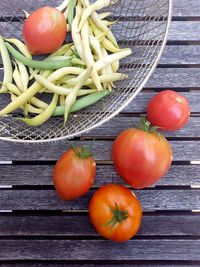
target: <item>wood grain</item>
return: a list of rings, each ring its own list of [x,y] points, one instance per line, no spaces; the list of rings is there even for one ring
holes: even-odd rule
[[[65,214],[67,215],[49,216],[42,215],[28,216],[24,215],[0,216],[0,237],[13,236],[17,236],[21,237],[26,236],[33,237],[37,236],[50,237],[61,237],[80,236],[85,237],[89,236],[95,237],[100,235],[94,230],[90,222],[88,214],[80,215],[73,215]],[[199,227],[200,221],[200,216],[188,215],[158,215],[156,212],[155,215],[143,215],[142,224],[137,236],[174,236],[172,235],[181,236],[193,236],[197,237],[200,236],[200,231]]]
[[[14,185],[12,186],[37,185],[53,185],[52,179],[53,165],[0,165],[0,174],[1,172],[0,186],[7,186]],[[168,173],[158,182],[155,184],[161,186],[181,186],[200,185],[200,165],[175,165],[170,168]],[[113,165],[97,165],[97,172],[95,181],[94,186],[101,186],[105,184],[115,182],[115,183],[124,184],[123,181],[116,172]]]
[[[118,41],[124,42],[125,40],[132,41],[143,40],[141,41],[150,40],[158,40],[158,35],[161,30],[163,31],[163,22],[153,22],[149,23],[147,27],[143,33],[139,36],[135,33],[133,29],[139,26],[142,22],[138,20],[137,25],[135,21],[124,21],[117,24],[112,27],[112,30],[116,37]],[[200,31],[200,25],[198,21],[172,21],[170,26],[170,30],[168,38],[168,41],[187,41],[185,42],[192,41],[200,41],[199,33]],[[21,32],[22,25],[19,20],[19,22],[14,22],[10,23],[6,22],[0,22],[0,34],[8,38],[12,36],[16,38],[22,39],[22,30]],[[127,36],[131,37],[127,39]],[[154,27],[156,29],[153,31]]]
[[[199,68],[181,68],[181,65],[180,68],[157,68],[154,72],[149,81],[147,82],[145,86],[152,89],[157,88],[163,89],[170,88],[192,88],[199,88],[200,83]],[[136,76],[135,75],[134,69],[123,69],[123,73],[128,71],[129,76],[129,80],[130,79]],[[3,78],[3,71],[4,70],[0,69],[0,80],[4,79]]]
[[[132,240],[126,243],[115,243],[105,240],[79,240],[78,242],[75,240],[31,240],[1,240],[0,243],[1,248],[0,253],[0,260],[17,260],[21,259],[28,260],[34,259],[35,260],[105,260],[140,260],[144,259],[149,260],[200,260],[200,253],[199,255],[200,244],[200,240],[147,240]]]
[[[15,15],[22,15],[22,14],[21,10],[25,8],[26,8],[28,12],[33,10],[33,6],[38,6],[51,5],[55,6],[55,0],[40,0],[42,1],[27,0],[19,1],[17,6],[15,0],[10,0],[9,2],[5,1],[2,1],[2,7],[0,11],[0,16]],[[199,13],[198,10],[200,9],[200,5],[199,1],[195,0],[189,0],[191,1],[183,0],[174,0],[173,3],[173,16],[176,17],[189,17],[187,16],[194,17],[199,17]],[[59,0],[56,3],[60,4],[63,1]],[[125,16],[130,15],[129,14],[125,13],[127,14],[122,14]],[[131,1],[129,0],[125,0],[127,3]]]
[[[35,190],[6,190],[2,189],[0,192],[0,210],[63,210],[70,211],[87,210],[89,201],[94,191],[92,190],[85,196],[77,200],[68,202],[59,200],[54,190],[45,190],[41,189]],[[200,189],[180,190],[168,190],[154,189],[152,190],[148,189],[146,190],[139,190],[135,191],[136,194],[142,205],[144,211],[165,210],[195,210],[199,209],[200,205]]]
[[[102,126],[90,131],[89,133],[83,134],[83,136],[102,137],[104,137],[106,132],[106,136],[115,136],[119,134],[126,129],[133,127],[138,127],[138,126],[140,122],[140,118],[136,117],[127,117],[125,114],[124,116],[116,117],[104,124]],[[164,132],[162,131],[166,137],[190,137],[188,138],[196,137],[200,137],[200,122],[199,117],[190,117],[189,121],[185,127],[180,130],[172,132]]]
[[[70,145],[70,142],[68,143],[65,141],[37,144],[30,144],[12,143],[0,141],[0,150],[1,152],[0,157],[0,161],[33,161],[31,160],[38,161],[47,161],[56,160],[62,155],[65,150],[69,149]],[[200,160],[199,149],[200,141],[170,141],[173,150],[174,156],[174,161],[183,161]],[[96,160],[111,160],[111,151],[112,141],[96,141],[95,142],[91,141],[83,141],[85,142],[74,141],[73,143],[77,145],[89,145],[93,142],[93,151]]]

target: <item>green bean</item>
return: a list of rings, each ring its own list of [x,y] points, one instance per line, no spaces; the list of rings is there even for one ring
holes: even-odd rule
[[[114,36],[110,30],[108,28],[102,21],[99,17],[97,13],[94,11],[93,13],[92,11],[91,18],[96,25],[102,32],[106,32],[106,35],[109,40],[118,48],[118,44]],[[88,6],[90,5],[88,0],[81,0],[82,4],[86,7],[90,7]],[[113,2],[115,1],[111,2],[111,3],[115,3]]]
[[[20,107],[21,106],[22,106],[32,98],[42,87],[39,83],[36,82],[30,86],[27,91],[22,93],[21,95],[17,97],[17,99],[8,104],[5,108],[0,111],[0,116],[6,115],[14,111]],[[43,77],[46,78],[48,77],[51,72],[52,71],[47,70],[43,73]]]
[[[30,100],[31,103],[35,106],[41,109],[46,109],[48,106],[48,104],[41,100],[35,97],[32,97]]]
[[[20,62],[17,61],[17,64],[19,69],[20,70],[16,69],[16,80],[18,77],[18,81],[17,81],[15,81],[17,85],[20,91],[23,92],[27,91],[28,84],[29,80],[29,76],[25,66]],[[26,102],[24,105],[24,114],[27,115],[28,115],[28,110]],[[13,74],[13,79],[14,77],[14,72]],[[19,87],[18,85],[19,84]],[[17,83],[18,82],[18,84]]]
[[[102,86],[100,82],[98,74],[96,69],[94,66],[95,64],[93,56],[90,48],[89,39],[89,28],[88,21],[86,21],[83,26],[81,31],[82,43],[84,59],[86,63],[88,68],[92,66],[93,68],[91,76],[92,76],[93,81],[96,86],[98,90],[99,91],[103,90]]]
[[[64,67],[62,68],[57,70],[52,73],[49,76],[47,80],[51,82],[54,82],[59,80],[66,75],[70,74],[79,75],[81,72],[82,74],[83,69],[76,67]]]
[[[65,102],[65,96],[64,95],[60,95],[59,100],[61,106],[64,106]]]
[[[22,54],[26,57],[30,59],[32,59],[32,56],[28,50],[25,44],[19,40],[14,38],[9,38],[11,39],[5,39],[6,41],[15,45]]]
[[[97,0],[97,1],[90,5],[83,11],[79,26],[78,30],[81,31],[82,28],[84,24],[89,17],[94,11],[99,10],[103,8],[108,6],[110,4],[110,0]]]
[[[121,73],[115,73],[111,74],[105,74],[101,76],[99,76],[100,81],[101,83],[105,83],[117,81],[122,80],[128,78],[128,75]],[[75,86],[77,84],[78,80],[78,78],[74,78],[68,81],[66,81],[66,85],[67,84],[70,86]],[[88,86],[92,84],[93,84],[93,80],[92,79],[88,79],[84,84],[84,86]]]
[[[58,100],[58,95],[56,94],[54,94],[52,101],[50,104],[42,113],[35,117],[30,119],[29,118],[25,118],[19,119],[30,126],[39,126],[45,122],[51,117],[55,110]]]
[[[57,9],[62,12],[62,11],[66,9],[68,5],[70,0],[64,0],[60,5],[55,8]]]
[[[89,77],[92,71],[92,67],[90,67],[87,69],[77,77],[78,81],[78,82],[75,87],[74,87],[72,92],[66,97],[65,104],[64,121],[64,123],[66,123],[69,113],[71,106],[75,103],[78,93],[80,89],[83,85],[85,82]]]
[[[74,19],[71,25],[71,32],[73,41],[76,49],[81,59],[83,59],[83,50],[81,38],[80,32],[78,30],[78,24],[81,14],[81,7],[79,2],[78,1],[78,6],[76,8],[76,14]]]
[[[12,66],[8,51],[7,50],[6,46],[2,37],[0,35],[0,51],[2,59],[4,70],[3,84],[9,82],[7,83],[12,83],[12,77],[13,73]],[[0,93],[5,93],[6,91],[6,87],[3,85],[0,89]]]
[[[114,73],[118,71],[120,66],[120,64],[119,60],[114,62],[111,64],[111,65]]]
[[[27,104],[27,110],[29,113],[36,114],[40,114],[45,110],[38,108],[37,108],[29,104]]]
[[[34,77],[37,82],[43,86],[43,87],[51,92],[55,93],[59,95],[67,95],[74,89],[69,89],[59,86],[56,85],[50,82],[41,76],[36,74],[34,74]]]
[[[83,109],[88,107],[89,106],[93,105],[100,100],[106,96],[109,95],[109,91],[107,90],[103,90],[105,91],[97,92],[96,92],[92,94],[88,95],[77,100],[76,101],[72,106],[69,112],[70,114],[73,113],[77,112]],[[54,116],[62,116],[64,113],[65,107],[63,106],[58,106],[55,111],[53,115]]]
[[[113,72],[113,70],[111,64],[107,65],[104,69],[106,69],[105,73],[110,74],[114,73]],[[112,91],[112,87],[113,85],[114,87],[113,82],[109,83],[106,83],[106,86],[110,92]],[[102,53],[105,58],[106,56],[107,58],[108,54],[105,48],[102,47]]]
[[[32,104],[41,109],[44,109],[48,107],[48,104],[39,99],[35,97],[32,97],[30,100],[31,104]],[[5,83],[4,86],[6,86],[7,90],[12,93],[16,95],[17,96],[18,96],[22,93],[19,90],[14,84],[10,83]]]
[[[16,63],[14,63],[15,67],[14,71],[13,72],[13,78],[16,85],[20,91],[21,92],[23,92],[23,88],[20,74],[18,67]]]
[[[113,53],[119,52],[122,50],[120,49],[115,46],[114,46],[112,42],[106,38],[106,35],[108,31],[105,31],[103,32],[97,28],[97,27],[91,19],[89,19],[92,30],[99,41],[103,45],[105,49]]]
[[[98,14],[99,18],[102,20],[106,18],[111,15],[111,12],[106,12]]]
[[[28,113],[39,114],[43,112],[43,109],[41,109],[31,106],[33,105],[27,104],[26,109],[27,107],[27,113],[30,112]],[[11,94],[11,100],[13,101],[18,97],[12,93]],[[25,109],[21,107],[20,107],[23,111]]]
[[[117,22],[119,20],[114,21],[102,20],[103,23],[107,26],[111,26]]]
[[[76,78],[76,76],[74,75],[65,75],[65,76],[58,80],[58,82],[62,84],[67,82],[67,81],[71,79]]]
[[[127,49],[125,50],[124,50],[120,52],[114,54],[108,55],[109,56],[102,58],[104,59],[101,59],[95,63],[95,66],[98,71],[103,68],[117,61],[119,61],[119,60],[132,54],[132,53],[131,49]]]
[[[4,83],[3,85],[7,88],[7,92],[8,90],[9,92],[14,94],[18,96],[22,93],[19,91],[19,90],[14,84],[10,83]]]
[[[22,63],[17,61],[18,66],[21,80],[22,87],[23,91],[27,91],[29,79],[29,75],[26,68]]]
[[[68,14],[67,18],[69,25],[71,25],[74,18],[74,9],[76,5],[76,2],[78,1],[74,0],[70,0],[68,7]]]
[[[45,60],[45,61],[51,59],[56,56],[61,56],[65,55],[66,51],[67,51],[71,48],[72,44],[73,43],[68,43],[70,44],[66,44],[62,46],[56,51],[48,56]]]
[[[53,70],[68,66],[71,64],[71,60],[57,61],[42,61],[32,60],[25,57],[8,43],[6,43],[6,46],[9,51],[13,56],[15,59],[19,61],[25,65],[30,67],[33,68],[47,70]]]

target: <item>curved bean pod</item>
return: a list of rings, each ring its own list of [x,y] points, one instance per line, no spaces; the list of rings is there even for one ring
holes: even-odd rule
[[[6,46],[2,37],[0,35],[0,51],[2,59],[4,70],[3,84],[9,82],[7,83],[12,83],[12,82],[13,76],[12,78],[13,73],[12,66],[8,51],[7,50]],[[3,85],[0,89],[0,93],[5,93],[6,91],[6,87]]]
[[[32,60],[24,56],[14,48],[8,43],[6,43],[6,46],[9,51],[13,56],[14,58],[22,63],[27,66],[33,68],[44,70],[53,70],[68,66],[71,64],[71,58],[70,60],[58,61],[42,61]]]
[[[45,122],[51,117],[55,110],[58,100],[58,95],[56,94],[54,94],[52,101],[50,104],[42,113],[35,117],[30,119],[29,118],[25,118],[19,119],[28,125],[31,126],[39,126]]]

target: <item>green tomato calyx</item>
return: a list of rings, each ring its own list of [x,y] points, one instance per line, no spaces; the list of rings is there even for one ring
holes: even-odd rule
[[[86,159],[95,156],[91,153],[91,149],[93,144],[92,144],[87,147],[81,146],[77,147],[76,145],[72,144],[72,149],[77,156],[82,159]]]
[[[157,126],[151,126],[151,123],[147,120],[145,116],[142,116],[140,122],[140,124],[139,129],[146,132],[151,133],[157,133],[157,130],[161,127]]]
[[[120,209],[117,203],[115,203],[115,208],[111,207],[110,208],[110,209],[113,214],[113,215],[112,219],[105,224],[105,226],[109,226],[109,224],[112,228],[113,227],[118,223],[122,224],[128,217],[128,211],[124,210],[120,210]]]

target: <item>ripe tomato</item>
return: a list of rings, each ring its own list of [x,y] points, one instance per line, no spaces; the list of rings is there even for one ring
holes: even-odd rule
[[[141,125],[141,129],[134,128],[128,129],[124,131],[118,136],[114,142],[112,150],[112,155],[114,163],[116,169],[120,175],[125,181],[136,189],[140,189],[151,185],[161,178],[168,170],[171,165],[172,161],[172,151],[168,142],[165,137],[158,133],[154,132],[154,128],[151,128],[148,122],[144,119],[143,123]]]
[[[137,232],[141,224],[142,214],[142,209],[140,203],[134,194],[128,189],[123,186],[114,184],[109,184],[102,187],[95,192],[90,201],[89,206],[89,213],[90,219],[96,230],[103,236],[108,239],[118,242],[123,242],[128,240],[134,236]]]
[[[94,181],[96,173],[96,165],[94,160],[91,155],[86,148],[80,147],[82,148],[77,148],[71,149],[64,153],[58,161],[54,169],[53,174],[53,178],[55,187],[58,194],[62,199],[67,200],[72,200],[77,198],[83,195],[88,192]]]
[[[147,117],[153,126],[154,125],[161,127],[164,130],[173,131],[181,128],[185,125],[189,118],[190,114],[190,107],[188,101],[185,97],[178,93],[170,90],[166,90],[159,93],[153,97],[149,104],[147,108]]]
[[[26,44],[29,50],[33,55],[46,54],[51,53],[57,50],[61,46],[64,41],[66,34],[67,27],[66,24],[66,20],[64,16],[60,11],[55,8],[51,7],[42,7],[30,15],[26,20],[23,26],[23,33]]]

